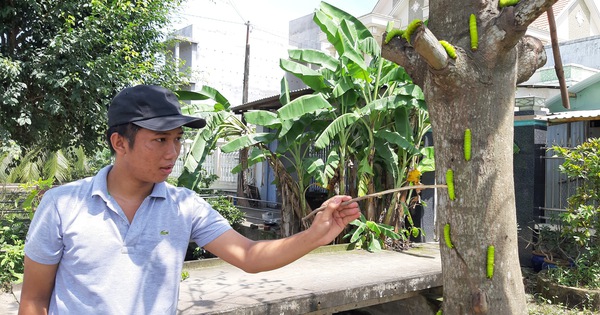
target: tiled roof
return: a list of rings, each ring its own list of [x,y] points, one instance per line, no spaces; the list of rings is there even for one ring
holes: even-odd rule
[[[547,15],[548,14],[544,13],[538,17],[529,27],[533,29],[537,29],[537,30],[549,32],[549,27]],[[555,20],[562,12],[573,0],[559,0],[552,6]]]

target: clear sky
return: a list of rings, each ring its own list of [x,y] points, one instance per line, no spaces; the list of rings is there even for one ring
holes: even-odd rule
[[[319,8],[321,0],[187,0],[183,5],[182,11],[177,15],[181,20],[175,22],[175,27],[189,25],[194,18],[209,18],[236,23],[244,23],[248,21],[253,25],[262,28],[268,28],[276,32],[287,33],[289,21],[312,13]],[[330,0],[326,2],[347,12],[357,17],[370,13],[378,0]]]

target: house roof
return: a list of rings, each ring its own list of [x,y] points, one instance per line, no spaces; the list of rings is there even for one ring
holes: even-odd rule
[[[596,120],[600,119],[600,110],[582,110],[584,111],[579,111],[559,112],[551,113],[546,116],[540,117],[536,117],[546,121],[551,124],[556,124],[561,123],[581,121]]]
[[[569,94],[574,93],[576,94],[593,85],[600,82],[600,73],[597,73],[579,82],[568,88]],[[562,104],[562,99],[560,93],[546,100],[546,107],[551,108],[558,105],[558,104]]]
[[[533,23],[531,23],[529,27],[544,31],[549,32],[549,24],[547,14],[543,14],[537,18]],[[576,0],[558,0],[552,7],[555,19],[559,19],[558,18],[568,6],[572,2],[576,2]]]
[[[279,109],[282,105],[279,99],[280,95],[276,95],[268,97],[236,106],[231,109],[234,113],[239,114],[251,110],[275,110]],[[291,101],[301,96],[311,94],[315,91],[309,88],[304,89],[296,90],[290,92]]]

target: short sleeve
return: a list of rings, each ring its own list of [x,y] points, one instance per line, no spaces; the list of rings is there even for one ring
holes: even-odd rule
[[[196,197],[194,203],[197,208],[197,215],[193,220],[191,238],[198,246],[202,247],[214,240],[225,232],[232,228],[227,220],[219,213],[215,210],[203,199],[199,197]]]
[[[63,245],[61,229],[61,222],[59,214],[57,210],[55,199],[51,190],[44,194],[40,203],[36,210],[27,234],[24,251],[27,256],[34,261],[43,264],[58,264],[61,258],[63,251]]]

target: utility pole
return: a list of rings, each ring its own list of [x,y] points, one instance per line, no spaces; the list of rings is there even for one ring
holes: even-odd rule
[[[250,197],[245,193],[248,191],[246,181],[246,177],[248,161],[248,150],[249,149],[245,148],[239,151],[239,161],[242,167],[242,171],[238,175],[237,192],[237,196],[243,198]],[[246,104],[248,101],[248,82],[249,72],[250,50],[249,38],[250,26],[250,20],[246,24],[246,38],[245,57],[243,79],[242,104]],[[238,204],[242,206],[246,206],[250,205],[246,199],[238,199]],[[242,113],[242,123],[246,123]]]
[[[250,21],[249,21],[245,24],[246,26],[246,36],[245,59],[244,68],[243,81],[243,85],[242,104],[244,104],[248,102],[248,81],[249,73],[250,51],[249,37],[250,27]]]
[[[564,73],[558,40],[556,25],[555,19],[552,6],[547,9],[547,15],[549,26],[551,38],[551,46],[552,48],[555,66],[555,70],[559,83],[560,90],[563,107],[570,110],[570,103],[568,89],[566,85]]]

